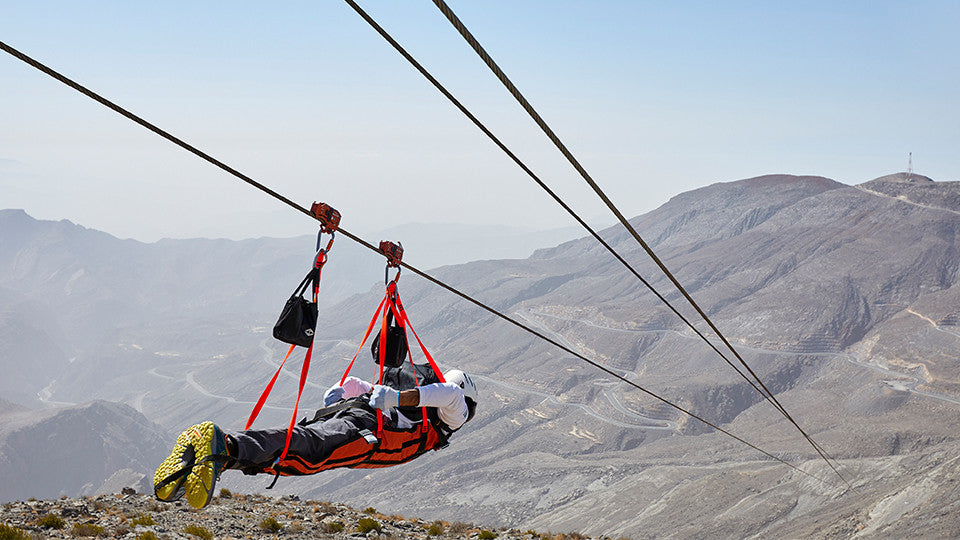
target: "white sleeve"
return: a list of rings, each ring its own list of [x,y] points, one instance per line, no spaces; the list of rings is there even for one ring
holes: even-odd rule
[[[364,380],[351,376],[345,380],[342,386],[344,390],[343,398],[346,399],[356,397],[368,392],[372,389],[372,385]]]
[[[468,408],[465,401],[462,390],[459,386],[453,383],[436,383],[419,387],[420,398],[418,406],[423,407],[437,407],[439,419],[452,429],[458,429],[466,422],[468,415]]]

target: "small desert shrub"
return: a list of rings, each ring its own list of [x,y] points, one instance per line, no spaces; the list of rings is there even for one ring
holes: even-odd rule
[[[136,536],[135,540],[159,540],[156,534],[151,531],[146,531]]]
[[[278,522],[274,517],[268,517],[263,519],[260,523],[260,529],[266,532],[274,533],[278,533],[284,529],[283,525]]]
[[[73,527],[71,534],[77,537],[93,537],[102,536],[106,533],[104,527],[95,524],[85,523],[76,523]]]
[[[345,527],[342,523],[333,521],[335,522],[322,522],[319,527],[320,533],[330,534],[339,533],[343,531]]]
[[[233,494],[232,493],[229,489],[225,488],[221,488],[220,492],[219,493],[219,497],[227,499],[232,498],[233,498]]]
[[[466,523],[462,522],[454,522],[449,526],[448,531],[451,535],[462,535],[472,528],[472,526]]]
[[[431,524],[427,530],[427,536],[441,536],[444,532],[444,527],[439,521],[435,521],[435,522]]]
[[[31,540],[31,536],[19,528],[12,527],[5,524],[0,524],[0,540]]]
[[[152,517],[149,515],[144,514],[139,516],[135,518],[131,521],[131,525],[136,526],[152,526],[156,524]]]
[[[182,530],[186,534],[195,536],[203,540],[213,540],[213,534],[207,529],[201,526],[195,525],[189,525]]]
[[[319,508],[322,512],[330,514],[336,514],[338,511],[336,505],[328,502],[319,502]]]
[[[47,529],[55,529],[59,530],[65,528],[65,522],[60,516],[53,514],[48,514],[37,520],[36,524],[41,527]]]
[[[377,513],[377,512],[373,507],[369,507],[364,510],[363,509],[363,513],[370,514],[368,515],[373,515]]]
[[[497,537],[497,535],[489,530],[485,529],[481,530],[478,536],[479,540],[492,540]]]
[[[382,529],[382,525],[374,519],[368,518],[361,518],[358,522],[357,528],[358,532],[365,534],[371,531],[371,530],[375,530],[379,533]]]

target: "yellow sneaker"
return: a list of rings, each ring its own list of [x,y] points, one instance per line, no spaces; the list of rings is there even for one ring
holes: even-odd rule
[[[168,502],[177,500],[185,494],[190,505],[196,508],[203,508],[208,505],[213,496],[216,481],[226,461],[218,456],[227,456],[225,435],[214,423],[208,421],[191,427],[180,434],[172,452],[159,466],[154,476],[155,495],[159,500]]]
[[[154,476],[154,490],[156,498],[165,502],[170,502],[178,500],[183,496],[186,477],[186,468],[192,468],[196,454],[190,442],[188,431],[184,431],[178,436],[175,446],[170,454],[157,469]],[[179,476],[175,477],[179,472]]]
[[[195,462],[191,474],[187,476],[185,486],[186,496],[189,504],[196,508],[203,508],[208,505],[213,496],[215,485],[225,463],[224,459],[210,459],[227,455],[225,434],[212,422],[208,421],[192,427],[187,430],[195,452]]]

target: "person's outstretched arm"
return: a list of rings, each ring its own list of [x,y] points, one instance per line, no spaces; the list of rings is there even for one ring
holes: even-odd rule
[[[370,402],[371,406],[385,411],[398,407],[433,407],[437,409],[440,420],[452,429],[457,429],[465,423],[469,415],[469,411],[461,388],[453,383],[435,383],[415,389],[400,391],[387,386],[373,385]]]
[[[400,393],[400,406],[436,407],[438,411],[438,415],[445,424],[452,429],[458,429],[466,422],[469,412],[462,390],[456,383],[434,383]]]

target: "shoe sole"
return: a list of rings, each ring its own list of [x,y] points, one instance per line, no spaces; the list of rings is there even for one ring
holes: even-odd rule
[[[220,465],[214,462],[205,462],[194,466],[191,473],[186,477],[185,490],[188,503],[198,509],[206,507],[212,499]],[[192,427],[185,431],[195,452],[195,463],[200,462],[215,453],[216,437],[216,427],[213,422],[207,421]]]
[[[178,437],[175,445],[171,453],[161,464],[157,469],[154,476],[155,495],[160,501],[171,502],[180,499],[184,493],[183,487],[186,480],[186,476],[161,488],[155,487],[167,478],[193,462],[195,457],[188,432],[184,431]]]

